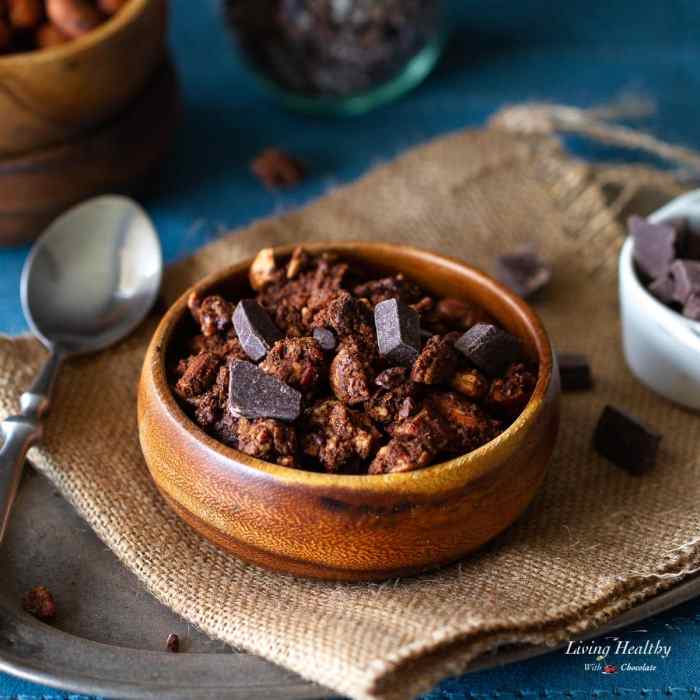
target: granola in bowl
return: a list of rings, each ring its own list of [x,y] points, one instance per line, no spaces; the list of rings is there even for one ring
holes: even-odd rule
[[[298,246],[286,262],[277,261],[270,249],[261,250],[249,270],[251,292],[248,298],[230,299],[218,295],[190,296],[188,304],[196,329],[181,347],[171,367],[171,386],[187,413],[206,433],[246,454],[288,467],[337,474],[382,474],[412,471],[476,449],[493,439],[512,423],[528,402],[537,382],[538,368],[524,354],[519,339],[499,327],[482,308],[460,299],[437,298],[400,273],[383,277],[331,253],[313,254]]]

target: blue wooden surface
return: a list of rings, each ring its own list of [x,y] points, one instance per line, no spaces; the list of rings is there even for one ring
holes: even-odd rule
[[[302,204],[337,184],[354,179],[376,163],[441,133],[480,123],[504,104],[530,99],[544,99],[585,106],[606,102],[624,92],[640,93],[657,100],[657,112],[642,125],[667,140],[700,148],[700,4],[695,0],[572,0],[566,4],[543,0],[456,0],[453,4],[453,37],[443,61],[429,81],[408,97],[377,112],[351,120],[335,121],[289,114],[263,96],[238,63],[222,27],[216,0],[172,0],[172,45],[184,87],[185,117],[174,151],[165,166],[159,189],[144,202],[159,228],[167,261],[174,260],[217,236],[221,231]],[[656,697],[700,695],[700,603],[690,603],[643,626],[649,634],[672,644],[672,654],[651,673],[620,673],[610,677],[583,669],[584,660],[558,652],[539,659],[443,683],[430,699],[471,697],[613,697]],[[273,144],[287,148],[309,163],[312,175],[301,187],[284,193],[267,193],[249,174],[247,163],[260,148]],[[20,270],[28,249],[0,250],[0,332],[17,333],[25,330],[17,295]],[[568,144],[575,153],[590,159],[629,159],[639,157],[572,138]],[[6,697],[44,697],[52,692],[0,675],[0,700]],[[635,640],[642,633],[631,631],[627,637]]]

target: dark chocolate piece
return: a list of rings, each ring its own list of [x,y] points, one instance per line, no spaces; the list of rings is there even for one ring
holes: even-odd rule
[[[700,321],[700,294],[691,294],[686,303],[683,309],[683,315],[692,320],[696,321]]]
[[[685,304],[691,295],[700,293],[700,262],[687,260],[677,260],[670,266],[670,273],[674,283],[673,295],[673,299],[681,304]]]
[[[691,229],[690,222],[686,219],[681,218],[669,220],[668,223],[674,226],[680,235],[680,240],[676,250],[676,257],[681,259],[700,260],[700,232]]]
[[[675,284],[672,276],[668,273],[653,281],[648,288],[649,292],[664,304],[672,304],[674,301],[674,292]]]
[[[326,328],[315,328],[313,331],[313,337],[322,350],[327,351],[331,351],[335,349],[337,345],[337,341],[334,333],[330,330]]]
[[[552,274],[551,268],[537,253],[534,245],[529,244],[510,253],[499,256],[496,262],[496,278],[524,298],[529,298],[545,287],[550,282]]]
[[[282,334],[261,305],[254,300],[248,299],[239,302],[233,314],[233,322],[236,333],[243,349],[250,358],[255,361],[261,360],[276,342],[282,338]]]
[[[590,365],[587,357],[583,354],[567,353],[557,353],[557,359],[559,368],[561,383],[561,387],[563,391],[578,391],[593,389],[593,383]]]
[[[593,442],[596,450],[602,455],[618,466],[635,475],[642,474],[650,470],[655,464],[659,446],[662,436],[649,428],[636,418],[609,405],[604,408],[595,430]]]
[[[294,389],[278,379],[268,374],[252,363],[242,360],[234,359],[229,365],[229,393],[228,408],[234,416],[253,419],[258,418],[274,418],[284,421],[293,421],[300,416],[301,408],[301,394]]]
[[[380,355],[399,365],[409,365],[413,363],[420,353],[420,318],[419,313],[403,302],[395,298],[383,301],[375,306],[374,315],[378,347]]]
[[[629,219],[629,231],[634,240],[634,259],[642,273],[652,280],[664,276],[681,246],[682,233],[669,223],[662,223],[654,224],[638,216],[634,216]]]
[[[521,354],[521,344],[518,338],[502,330],[491,324],[481,323],[475,325],[458,339],[455,344],[455,348],[460,352],[479,369],[491,376],[497,376],[503,373],[509,365],[519,359]]]

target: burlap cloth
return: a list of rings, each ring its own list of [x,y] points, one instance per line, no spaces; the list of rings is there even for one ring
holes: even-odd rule
[[[555,265],[554,283],[536,306],[558,349],[588,353],[595,371],[595,392],[564,396],[560,438],[545,486],[521,521],[481,552],[438,573],[382,584],[349,585],[317,582],[276,575],[245,564],[208,544],[175,517],[152,486],[138,445],[136,419],[136,387],[143,355],[156,318],[110,352],[68,364],[59,381],[43,447],[31,451],[32,462],[56,485],[102,539],[157,598],[210,635],[268,659],[354,698],[410,698],[447,675],[459,673],[478,655],[506,642],[557,642],[600,623],[685,576],[698,564],[700,448],[700,418],[655,396],[633,379],[621,356],[616,284],[616,254],[625,231],[620,219],[629,211],[647,212],[680,191],[669,176],[640,168],[597,169],[567,157],[554,137],[516,134],[494,128],[455,134],[416,149],[300,211],[269,219],[225,237],[168,270],[164,291],[169,302],[197,278],[270,244],[311,239],[379,239],[433,248],[490,269],[494,253],[534,239]],[[590,446],[593,427],[604,403],[626,407],[664,433],[660,460],[653,473],[634,479],[595,454]],[[16,410],[19,393],[27,386],[43,355],[36,341],[0,338],[0,415]]]

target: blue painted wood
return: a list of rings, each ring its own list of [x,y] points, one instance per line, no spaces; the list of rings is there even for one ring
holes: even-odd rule
[[[334,185],[354,179],[377,162],[390,158],[407,148],[448,131],[479,124],[502,105],[532,98],[586,106],[610,100],[625,91],[641,92],[657,100],[659,111],[642,125],[667,140],[700,148],[700,121],[697,116],[700,87],[700,4],[695,0],[640,2],[636,0],[572,0],[566,4],[545,0],[453,0],[453,39],[441,64],[428,82],[401,101],[364,117],[339,121],[307,117],[285,112],[261,93],[238,63],[221,23],[216,0],[201,0],[194,11],[190,0],[172,0],[172,44],[184,86],[185,120],[157,191],[144,202],[156,222],[168,262],[182,256],[217,236],[222,231],[307,202]],[[445,682],[429,696],[430,700],[466,698],[538,698],[687,697],[700,695],[700,602],[693,602],[644,624],[650,638],[661,638],[672,645],[671,657],[658,663],[656,672],[622,672],[609,676],[584,669],[584,659],[560,652],[508,667]],[[261,188],[248,171],[248,162],[259,149],[272,144],[285,147],[307,161],[312,175],[299,189],[272,194]],[[17,295],[20,271],[27,249],[0,250],[0,332],[15,333],[25,330]],[[0,675],[0,700],[6,697],[68,697]],[[573,138],[568,145],[578,155],[595,160],[643,158]],[[629,632],[621,638],[638,639],[641,633]]]

